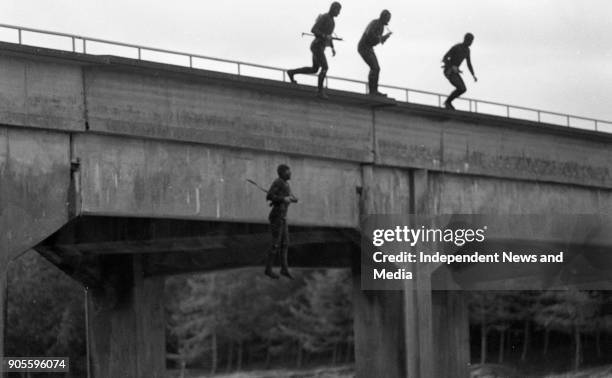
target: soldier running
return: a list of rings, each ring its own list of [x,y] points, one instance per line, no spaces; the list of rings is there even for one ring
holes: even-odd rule
[[[455,109],[452,104],[453,100],[466,92],[466,87],[464,82],[460,75],[461,73],[459,67],[465,58],[469,70],[472,75],[475,82],[477,81],[472,65],[470,55],[470,47],[473,41],[474,37],[472,33],[466,33],[464,37],[464,41],[453,46],[444,56],[442,60],[444,64],[444,75],[456,89],[448,96],[444,103],[446,109]]]
[[[336,53],[333,43],[332,35],[335,27],[335,23],[334,18],[339,15],[342,5],[338,2],[333,2],[330,7],[329,12],[324,14],[319,15],[311,31],[315,38],[311,44],[310,48],[312,53],[312,66],[288,70],[287,73],[291,82],[295,84],[294,74],[311,74],[316,73],[320,70],[318,77],[318,96],[324,99],[328,98],[324,90],[324,82],[328,69],[328,65],[325,53],[325,48],[329,45],[332,49],[332,54],[334,57]]]
[[[385,96],[385,94],[378,92],[378,84],[380,69],[373,47],[379,44],[384,44],[392,33],[390,32],[384,35],[383,35],[385,26],[389,23],[392,14],[387,10],[383,10],[381,13],[379,18],[370,22],[364,32],[358,44],[358,52],[366,63],[370,68],[368,78],[369,94],[374,95]]]
[[[264,274],[274,279],[280,278],[277,274],[273,272],[272,267],[279,250],[281,258],[281,267],[280,274],[289,278],[293,279],[288,269],[288,260],[289,236],[287,220],[287,212],[290,203],[298,203],[297,199],[292,193],[288,182],[291,177],[291,171],[289,166],[282,164],[277,167],[278,178],[272,184],[266,196],[266,200],[271,201],[270,205],[272,209],[269,215],[269,219],[273,240],[273,244],[269,254]]]

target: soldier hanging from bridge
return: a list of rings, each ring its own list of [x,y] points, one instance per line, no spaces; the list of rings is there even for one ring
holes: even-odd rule
[[[454,109],[452,102],[454,99],[466,92],[466,86],[460,74],[462,73],[459,68],[463,61],[466,60],[468,68],[475,82],[477,81],[472,65],[470,55],[470,47],[473,41],[474,37],[472,33],[466,33],[464,37],[464,41],[453,46],[444,56],[442,60],[443,63],[444,75],[456,89],[448,96],[444,103],[446,109]]]
[[[358,44],[358,52],[370,69],[368,77],[368,86],[370,95],[379,96],[386,96],[386,95],[378,91],[378,84],[380,68],[376,55],[374,51],[374,46],[385,43],[392,33],[383,34],[385,28],[388,24],[391,18],[391,13],[387,10],[383,10],[381,13],[379,18],[370,22],[366,28]]]
[[[332,48],[332,54],[334,57],[336,53],[333,43],[334,37],[332,36],[335,26],[334,18],[339,15],[342,5],[338,2],[333,2],[330,7],[329,12],[324,14],[319,15],[311,31],[315,38],[310,45],[310,49],[312,53],[312,66],[288,70],[287,73],[291,82],[295,84],[296,82],[294,75],[299,74],[311,74],[319,72],[318,79],[318,97],[325,99],[327,98],[324,88],[324,82],[328,69],[328,64],[325,54],[325,50],[328,45]]]
[[[281,263],[281,267],[280,274],[293,280],[288,268],[288,259],[289,237],[287,218],[287,214],[290,203],[298,203],[297,199],[292,193],[288,182],[291,177],[291,171],[289,166],[282,164],[277,167],[278,178],[273,183],[267,193],[266,200],[270,201],[271,210],[268,218],[271,226],[271,230],[273,241],[273,245],[269,252],[265,272],[266,275],[274,279],[280,278],[272,269],[273,263],[280,251]]]

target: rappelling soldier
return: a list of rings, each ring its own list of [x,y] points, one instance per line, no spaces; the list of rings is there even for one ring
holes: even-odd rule
[[[265,272],[266,275],[274,279],[280,278],[272,269],[275,258],[280,254],[281,260],[281,267],[280,274],[293,280],[288,268],[288,259],[289,237],[287,218],[287,214],[290,203],[298,203],[297,199],[292,193],[288,182],[291,177],[291,171],[289,166],[282,164],[277,167],[278,178],[273,183],[267,193],[266,200],[270,201],[271,210],[268,218],[271,226],[271,230],[273,241],[273,245],[269,252]]]

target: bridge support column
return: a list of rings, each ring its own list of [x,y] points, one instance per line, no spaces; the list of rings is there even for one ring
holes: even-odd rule
[[[405,378],[404,355],[402,293],[398,291],[362,291],[360,286],[360,273],[354,269],[353,273],[354,297],[354,333],[355,345],[356,377],[361,378],[379,377],[384,378]]]
[[[469,341],[469,323],[467,307],[464,297],[464,293],[460,291],[432,291],[434,324],[433,331],[434,350],[436,356],[435,373],[434,377],[469,377],[468,364],[470,360]]]
[[[431,291],[431,272],[418,266],[413,268],[414,279],[405,283],[404,291],[362,291],[360,287],[359,255],[353,267],[356,368],[357,377],[380,377],[391,378],[468,377],[467,366],[469,362],[469,333],[467,311],[461,292]],[[431,214],[428,187],[428,172],[420,170],[409,171],[368,166],[364,166],[362,171],[363,183],[360,201],[361,215],[391,213]]]
[[[6,301],[7,267],[8,263],[0,252],[0,358],[4,356],[4,327],[6,320]]]
[[[360,270],[360,257],[358,252],[354,258],[353,271],[354,301],[354,326],[356,373],[357,378],[383,377],[388,378],[403,378],[408,377],[406,369],[406,351],[405,330],[404,295],[402,291],[361,291],[361,274],[369,274]],[[410,185],[407,171],[381,168],[370,165],[362,166],[362,184],[360,200],[360,214],[363,218],[369,214],[400,212],[408,213]]]
[[[150,378],[165,377],[165,328],[163,299],[164,277],[144,277],[142,271],[141,255],[126,255],[124,256],[106,256],[102,262],[102,269],[105,282],[102,288],[88,292],[88,319],[89,361],[92,377],[97,378],[115,378],[119,377]]]
[[[13,259],[39,243],[69,221],[67,203],[74,199],[69,196],[71,181],[69,136],[63,134],[6,127],[0,127],[0,357],[5,355],[4,341],[6,317],[6,298],[8,265]]]

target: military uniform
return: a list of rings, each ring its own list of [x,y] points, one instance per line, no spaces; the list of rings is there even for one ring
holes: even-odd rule
[[[472,65],[470,55],[470,47],[471,41],[470,39],[467,45],[465,41],[463,43],[459,43],[453,46],[444,56],[442,60],[444,64],[444,75],[455,88],[455,89],[448,97],[445,102],[445,106],[450,109],[454,109],[451,103],[455,99],[466,92],[466,86],[460,74],[459,66],[466,60],[470,72],[474,75],[474,71]]]
[[[271,267],[274,260],[279,250],[281,255],[281,269],[288,269],[288,258],[289,236],[287,220],[287,215],[289,204],[285,202],[285,197],[293,197],[288,181],[279,177],[272,183],[265,200],[271,201],[271,210],[268,217],[271,227],[271,231],[273,239],[273,245],[269,253],[267,267]]]
[[[327,37],[333,34],[335,27],[334,17],[329,12],[318,16],[317,20],[311,30],[312,33],[315,37],[310,46],[310,49],[312,53],[312,67],[304,67],[287,71],[292,82],[294,81],[293,76],[296,74],[312,74],[316,73],[321,69],[318,78],[318,88],[319,92],[323,91],[324,80],[329,67],[327,61],[325,54],[325,49],[328,45],[333,48],[333,41]]]
[[[370,71],[368,77],[369,92],[373,94],[378,92],[378,84],[380,68],[376,55],[373,48],[380,43],[384,32],[384,23],[379,19],[375,19],[368,24],[358,44],[358,51],[360,55],[369,67]]]

